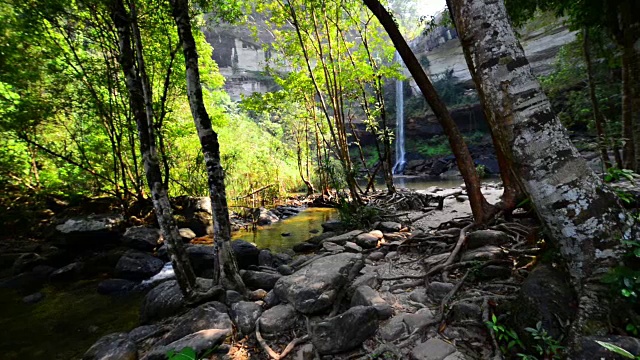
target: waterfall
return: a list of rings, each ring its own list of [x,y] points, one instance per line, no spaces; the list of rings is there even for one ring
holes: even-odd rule
[[[402,173],[406,162],[405,159],[405,151],[404,118],[404,108],[403,85],[403,81],[397,78],[395,86],[396,94],[396,99],[395,103],[396,107],[396,130],[395,153],[395,164],[392,171],[394,175]],[[404,67],[404,65],[398,52],[396,50],[394,61]]]

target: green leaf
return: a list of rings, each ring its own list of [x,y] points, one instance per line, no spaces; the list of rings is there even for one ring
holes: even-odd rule
[[[633,354],[632,354],[626,350],[614,344],[613,344],[606,342],[595,340],[596,344],[597,343],[606,349],[624,357],[628,358],[633,359],[635,358]]]

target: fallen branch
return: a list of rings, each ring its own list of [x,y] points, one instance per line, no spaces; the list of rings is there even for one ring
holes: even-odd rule
[[[441,265],[445,268],[453,263],[454,260],[457,256],[465,242],[466,242],[467,232],[470,229],[474,226],[474,222],[462,228],[460,233],[458,241],[454,249],[447,260]],[[443,281],[447,282],[446,281],[448,277],[448,270],[445,270],[442,275]]]

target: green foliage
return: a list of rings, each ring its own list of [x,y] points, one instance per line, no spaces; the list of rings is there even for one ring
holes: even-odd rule
[[[198,357],[196,352],[192,347],[186,347],[177,352],[174,350],[170,350],[166,353],[168,360],[195,360],[206,359],[215,349],[210,349]]]
[[[349,228],[367,228],[380,219],[380,210],[371,206],[359,205],[354,202],[350,202],[343,198],[340,198],[338,209],[340,220]]]
[[[595,340],[593,340],[601,346],[610,351],[629,359],[636,359],[636,360],[640,359],[640,356],[635,356],[626,350],[614,344],[606,342]]]
[[[486,167],[483,165],[481,164],[476,166],[476,173],[477,173],[479,178],[485,178],[487,173],[486,172]]]
[[[518,348],[524,348],[524,345],[514,330],[508,328],[504,325],[499,322],[499,320],[495,314],[492,314],[491,319],[485,323],[495,334],[496,339],[500,346],[502,353],[506,354]]]
[[[542,359],[551,359],[555,360],[561,358],[564,347],[560,345],[560,340],[552,338],[542,326],[541,322],[537,323],[535,328],[528,327],[524,330],[530,333],[535,343],[533,351],[526,349],[524,344],[515,331],[500,323],[498,319],[494,313],[490,320],[484,323],[493,331],[503,354],[516,354],[518,358],[525,360],[538,360],[538,356]]]
[[[446,105],[450,108],[462,105],[477,103],[478,99],[477,95],[474,91],[471,95],[467,95],[467,90],[464,86],[453,74],[453,69],[447,69],[445,72],[435,77],[433,81],[433,85],[441,99],[445,102]]]
[[[604,176],[604,181],[608,183],[613,182],[619,181],[625,179],[629,181],[634,182],[634,171],[627,169],[619,169],[616,167],[609,168]]]
[[[533,338],[536,342],[535,349],[538,355],[541,355],[543,359],[560,359],[562,354],[564,347],[560,345],[560,341],[550,336],[546,330],[542,327],[542,323],[539,321],[534,328],[528,327],[524,329],[530,333]]]

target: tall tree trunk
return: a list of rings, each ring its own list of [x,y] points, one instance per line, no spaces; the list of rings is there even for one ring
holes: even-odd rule
[[[459,130],[444,103],[440,98],[422,67],[400,32],[395,21],[389,12],[382,6],[378,0],[363,0],[365,4],[378,19],[387,32],[397,50],[434,113],[448,138],[450,146],[455,156],[458,167],[463,177],[469,196],[472,212],[476,223],[483,223],[494,214],[495,210],[486,200],[481,192],[481,184],[473,160],[466,144]]]
[[[632,79],[632,65],[634,54],[633,47],[623,46],[622,61],[622,126],[622,136],[624,140],[623,151],[623,162],[625,168],[633,170],[636,164],[634,139],[635,137],[633,130],[634,111],[633,104],[634,106],[633,91],[634,85]]]
[[[585,27],[583,34],[583,52],[586,65],[589,88],[590,101],[591,101],[594,114],[594,117],[598,139],[598,144],[602,159],[605,171],[611,167],[611,162],[609,157],[607,144],[608,142],[607,135],[605,131],[606,125],[606,121],[601,111],[596,94],[596,88],[591,57],[589,30],[590,29]]]
[[[568,267],[572,282],[579,297],[578,316],[572,327],[572,344],[582,335],[603,333],[607,331],[606,318],[608,290],[600,281],[600,276],[621,260],[621,239],[630,239],[637,232],[628,213],[621,206],[615,193],[591,170],[570,141],[564,128],[553,112],[549,102],[533,74],[508,18],[503,0],[451,0],[450,4],[457,30],[465,46],[471,46],[474,66],[477,70],[476,84],[485,103],[497,116],[487,119],[501,148],[509,151],[507,158],[551,237],[555,240]]]
[[[129,93],[130,104],[138,129],[141,151],[146,178],[151,192],[154,208],[163,237],[168,249],[179,286],[187,299],[193,299],[197,297],[198,293],[196,289],[196,278],[185,250],[173,214],[166,188],[163,185],[162,178],[152,134],[153,130],[150,126],[149,115],[145,109],[145,99],[142,80],[137,74],[145,74],[136,65],[135,56],[131,41],[132,36],[131,31],[132,22],[122,0],[114,0],[112,4],[111,17],[118,31],[119,45],[120,50],[119,61],[125,76],[127,89]],[[139,67],[144,65],[140,62]]]
[[[231,231],[224,179],[224,171],[221,164],[218,138],[217,133],[213,130],[211,121],[205,107],[202,90],[198,65],[198,55],[190,21],[188,0],[171,0],[172,14],[176,23],[184,54],[186,69],[187,93],[192,114],[198,134],[204,157],[207,171],[214,223],[213,233],[218,255],[218,272],[216,279],[219,283],[243,293],[248,292],[239,274],[235,258],[231,248]]]

